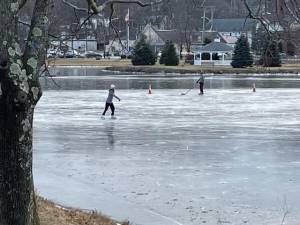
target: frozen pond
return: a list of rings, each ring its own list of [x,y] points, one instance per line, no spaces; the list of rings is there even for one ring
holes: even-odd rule
[[[180,95],[183,89],[154,90],[153,95],[147,95],[145,90],[117,90],[122,102],[116,102],[118,120],[101,120],[100,117],[107,91],[46,91],[37,108],[35,116],[34,171],[35,182],[38,193],[64,205],[89,209],[96,209],[117,219],[129,219],[133,224],[150,225],[248,224],[253,225],[280,225],[284,214],[288,210],[285,222],[290,225],[300,225],[300,114],[299,89],[259,89],[255,94],[248,89],[208,89],[204,96],[198,96],[196,90],[185,96]]]

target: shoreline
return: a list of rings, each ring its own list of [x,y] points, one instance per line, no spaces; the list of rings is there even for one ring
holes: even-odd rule
[[[87,59],[74,58],[72,59],[53,59],[48,61],[48,66],[51,68],[88,68],[105,70],[110,72],[121,73],[131,73],[143,75],[146,74],[169,74],[174,74],[178,76],[194,75],[198,75],[202,73],[213,75],[238,75],[242,76],[265,75],[272,75],[276,77],[279,75],[284,77],[291,76],[296,77],[300,76],[300,63],[289,63],[291,64],[283,63],[281,67],[273,67],[267,68],[259,66],[255,66],[246,68],[233,68],[230,66],[220,66],[206,65],[198,66],[187,64],[185,64],[182,60],[178,66],[168,66],[157,64],[150,66],[133,66],[130,60],[115,60],[101,59],[103,60]]]
[[[178,66],[168,66],[157,64],[150,66],[133,66],[130,60],[116,60],[102,59],[100,60],[92,59],[71,58],[73,59],[52,59],[48,61],[49,68],[55,69],[90,69],[106,71],[111,76],[116,76],[159,77],[181,78],[192,77],[197,77],[201,73],[214,77],[225,77],[242,78],[246,77],[263,78],[300,78],[300,63],[283,63],[282,67],[267,68],[259,66],[255,66],[247,68],[233,68],[230,66],[214,66],[206,65],[198,66],[187,64],[185,64],[182,60]]]
[[[126,222],[118,222],[102,214],[92,210],[88,210],[66,207],[62,206],[43,197],[37,196],[38,213],[42,225],[83,225],[81,224],[90,225],[127,225],[130,223]]]
[[[180,69],[168,68],[166,69],[146,67],[138,66],[140,67],[133,67],[125,66],[127,67],[113,66],[107,66],[85,65],[58,65],[50,68],[83,69],[99,69],[103,71],[111,72],[116,73],[112,75],[115,76],[124,76],[128,75],[130,77],[134,76],[135,77],[158,77],[179,78],[198,77],[201,72],[208,76],[215,77],[241,78],[251,77],[258,78],[300,78],[300,71],[289,72],[284,70],[280,71],[263,71],[257,72],[249,70],[244,70],[243,73],[239,73],[236,71],[222,71],[202,70],[200,71],[196,70]],[[112,76],[110,73],[109,76]]]
[[[178,66],[179,67],[170,67],[162,66],[158,67],[144,66],[112,66],[104,68],[105,70],[118,72],[137,73],[148,73],[153,74],[158,73],[186,75],[184,74],[198,75],[201,73],[216,75],[224,75],[228,74],[235,75],[250,75],[257,74],[266,75],[270,74],[274,75],[283,74],[296,76],[300,76],[300,70],[293,70],[283,67],[267,69],[265,68],[244,68],[246,69],[224,68],[207,68],[197,67],[192,69]]]

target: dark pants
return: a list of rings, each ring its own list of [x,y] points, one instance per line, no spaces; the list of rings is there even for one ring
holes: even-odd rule
[[[200,84],[200,94],[204,94],[203,90],[204,84],[203,82],[198,83]]]
[[[104,116],[108,109],[110,107],[112,114],[111,112],[112,117],[114,114],[115,108],[113,103],[106,103],[105,108],[105,109],[102,115]]]

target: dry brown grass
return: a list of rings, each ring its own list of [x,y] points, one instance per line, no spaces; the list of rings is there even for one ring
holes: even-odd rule
[[[101,214],[94,212],[85,212],[81,210],[68,208],[59,207],[52,202],[39,197],[37,200],[38,204],[38,208],[41,225],[117,225],[117,222]],[[129,225],[129,222],[123,222],[122,225]]]
[[[124,66],[131,65],[131,61],[130,60],[112,59],[105,59],[97,60],[94,58],[59,58],[55,59],[50,59],[48,60],[48,64],[51,66],[96,66]]]

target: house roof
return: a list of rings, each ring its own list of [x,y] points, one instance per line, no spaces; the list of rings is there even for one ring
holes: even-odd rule
[[[228,19],[214,19],[213,22],[208,25],[212,27],[212,30],[219,32],[236,32],[251,31],[256,24],[258,22],[253,19],[237,18],[230,18]]]
[[[227,44],[219,42],[212,42],[204,46],[192,46],[192,51],[195,52],[230,52],[234,50],[232,47],[227,45]]]
[[[180,42],[181,38],[181,34],[178,31],[174,30],[155,30],[157,34],[164,42],[169,41],[175,42],[176,43]]]
[[[222,42],[229,44],[235,44],[237,42],[238,38],[236,36],[222,35],[220,32],[219,35],[220,39],[221,37]]]
[[[131,31],[129,34],[129,40],[135,41],[137,38],[137,36],[135,32]],[[120,36],[121,40],[127,40],[127,33],[124,31],[120,33]]]

